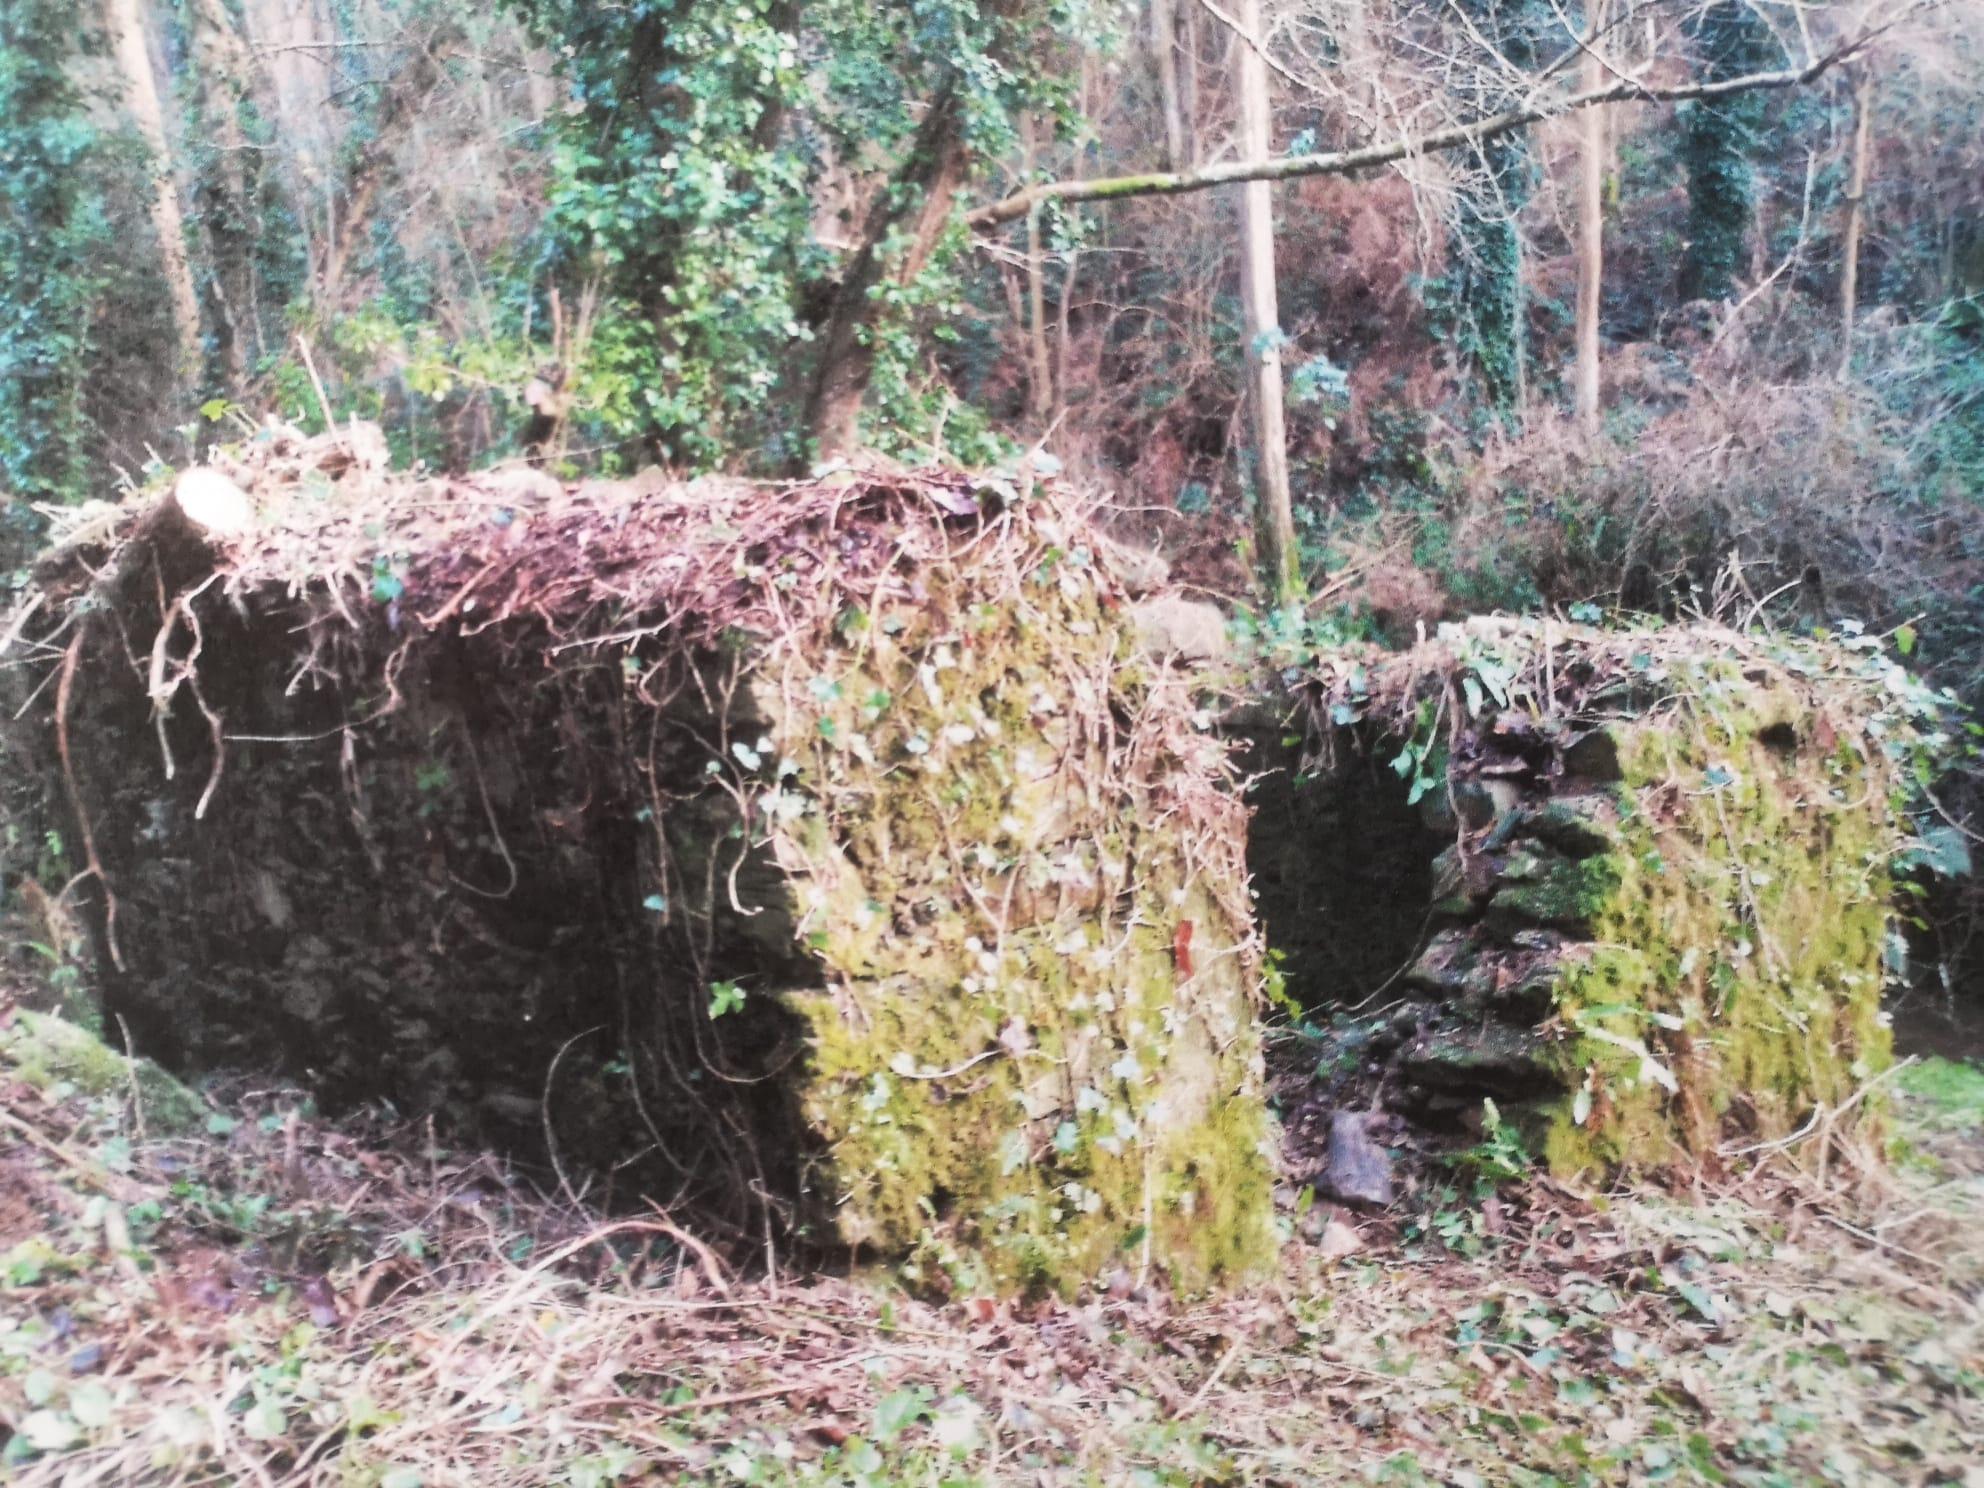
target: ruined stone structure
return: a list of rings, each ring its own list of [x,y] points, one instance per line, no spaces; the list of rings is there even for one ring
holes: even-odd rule
[[[1272,1251],[1270,1127],[1261,1093],[1257,945],[1245,892],[1243,810],[1187,675],[1136,653],[1123,586],[1052,491],[1024,503],[959,475],[848,474],[801,485],[560,485],[537,475],[409,483],[277,430],[220,472],[243,493],[214,526],[170,493],[135,504],[47,557],[23,640],[37,649],[29,747],[68,816],[107,1000],[142,1049],[178,1069],[278,1065],[310,1080],[331,1100],[384,1099],[537,1158],[610,1202],[654,1197],[751,1246],[924,1255],[984,1281],[1062,1286],[1114,1264],[1190,1286],[1255,1270]]]
[[[1846,1111],[1891,1058],[1880,998],[1894,908],[1890,864],[1902,837],[1894,762],[1920,707],[1877,654],[1701,627],[1624,632],[1486,621],[1455,628],[1408,656],[1339,659],[1299,689],[1293,714],[1308,721],[1289,757],[1298,797],[1389,796],[1392,846],[1366,853],[1370,898],[1338,901],[1333,919],[1410,950],[1379,983],[1382,965],[1336,989],[1311,968],[1296,992],[1323,1009],[1383,990],[1396,1009],[1372,1056],[1384,1063],[1381,1099],[1430,1120],[1474,1113],[1487,1096],[1524,1124],[1555,1171],[1588,1175],[1683,1162],[1717,1163],[1725,1148],[1780,1138]],[[1300,945],[1310,917],[1273,890],[1283,875],[1269,872],[1264,912],[1271,943],[1282,920]],[[1397,843],[1437,844],[1421,876]],[[1257,832],[1256,855],[1288,855],[1289,843]],[[1372,755],[1403,767],[1374,779]]]
[[[342,439],[276,430],[174,488],[97,516],[47,555],[6,630],[23,662],[21,751],[58,807],[113,1026],[174,1070],[278,1066],[331,1101],[380,1100],[536,1158],[559,1184],[677,1207],[736,1244],[915,1256],[969,1283],[1069,1287],[1119,1264],[1190,1287],[1254,1273],[1273,1250],[1274,1132],[1262,1091],[1263,921],[1286,992],[1312,1010],[1381,1009],[1353,1053],[1365,1085],[1333,1141],[1358,1157],[1394,1112],[1463,1135],[1490,1099],[1562,1174],[1694,1163],[1835,1122],[1889,1059],[1879,1005],[1907,692],[1873,653],[1698,627],[1649,632],[1473,621],[1400,656],[1351,650],[1240,679],[1211,622],[1154,608],[1061,493],[938,473],[851,472],[794,485],[559,483],[533,470],[427,483],[393,477]],[[1237,743],[1254,823],[1227,757]]]

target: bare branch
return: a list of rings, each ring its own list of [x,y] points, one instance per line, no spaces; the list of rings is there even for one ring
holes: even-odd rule
[[[1316,176],[1348,174],[1409,158],[1470,146],[1583,109],[1622,101],[1667,102],[1725,97],[1753,91],[1778,90],[1808,85],[1866,50],[1877,38],[1912,15],[1940,6],[1945,0],[1915,0],[1880,24],[1862,31],[1802,68],[1753,73],[1730,79],[1656,87],[1625,77],[1602,88],[1540,101],[1408,138],[1346,150],[1290,156],[1271,160],[1236,160],[1186,172],[1164,172],[1086,180],[1042,183],[970,211],[966,220],[974,228],[989,228],[1016,220],[1047,201],[1079,202],[1191,193],[1249,181],[1278,181]]]
[[[1255,53],[1266,66],[1292,85],[1303,87],[1302,80],[1297,77],[1271,55],[1262,37],[1246,27],[1213,0],[1198,0],[1202,7]]]

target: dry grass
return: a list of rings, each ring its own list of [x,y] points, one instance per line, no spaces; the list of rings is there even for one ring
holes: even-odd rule
[[[1732,1190],[1574,1195],[1540,1182],[1476,1202],[1450,1186],[1412,1213],[1330,1216],[1287,1191],[1285,1261],[1273,1283],[1238,1297],[1192,1300],[1140,1292],[1120,1276],[1071,1303],[929,1297],[889,1270],[815,1278],[729,1275],[659,1214],[607,1218],[546,1201],[504,1164],[371,1116],[322,1122],[295,1091],[234,1087],[201,1140],[138,1142],[122,1108],[10,1082],[0,1073],[5,1112],[46,1142],[10,1146],[0,1165],[0,1435],[16,1438],[0,1461],[22,1485],[120,1484],[999,1483],[1973,1482],[1984,1431],[1983,1162],[1978,1127],[1923,1121],[1935,1138],[1851,1196],[1803,1171],[1790,1149]]]

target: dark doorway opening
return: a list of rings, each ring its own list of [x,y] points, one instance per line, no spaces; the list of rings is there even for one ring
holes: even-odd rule
[[[1391,767],[1392,752],[1362,728],[1341,728],[1321,740],[1294,740],[1267,729],[1247,734],[1241,756],[1254,812],[1248,843],[1248,860],[1262,929],[1292,995],[1304,1008],[1321,1013],[1355,1006],[1396,985],[1421,948],[1428,928],[1434,881],[1433,860],[1451,839],[1428,824],[1429,813],[1411,800],[1411,784]]]

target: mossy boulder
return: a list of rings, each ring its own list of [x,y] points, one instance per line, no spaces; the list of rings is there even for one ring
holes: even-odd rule
[[[146,1129],[156,1134],[171,1135],[199,1130],[207,1118],[207,1107],[196,1093],[150,1060],[128,1057],[110,1048],[89,1030],[59,1017],[16,1009],[0,1027],[0,1061],[12,1076],[42,1091],[68,1090],[92,1097],[129,1100]]]
[[[971,1284],[1070,1287],[1120,1262],[1193,1287],[1255,1270],[1272,1251],[1269,1145],[1255,1018],[1261,963],[1244,886],[1245,812],[1187,673],[1139,649],[1126,585],[1077,513],[1044,483],[1028,503],[957,474],[853,471],[798,485],[410,482],[351,465],[333,476],[282,431],[223,458],[257,514],[239,535],[193,531],[162,502],[132,508],[109,533],[43,558],[27,641],[64,625],[74,676],[38,695],[29,744],[57,801],[69,798],[56,723],[68,738],[100,974],[138,1043],[178,1067],[275,1063],[312,1079],[328,1103],[381,1097],[556,1164],[559,1176],[674,1203],[743,1245],[931,1257]],[[127,644],[160,659],[148,679],[129,668]]]

